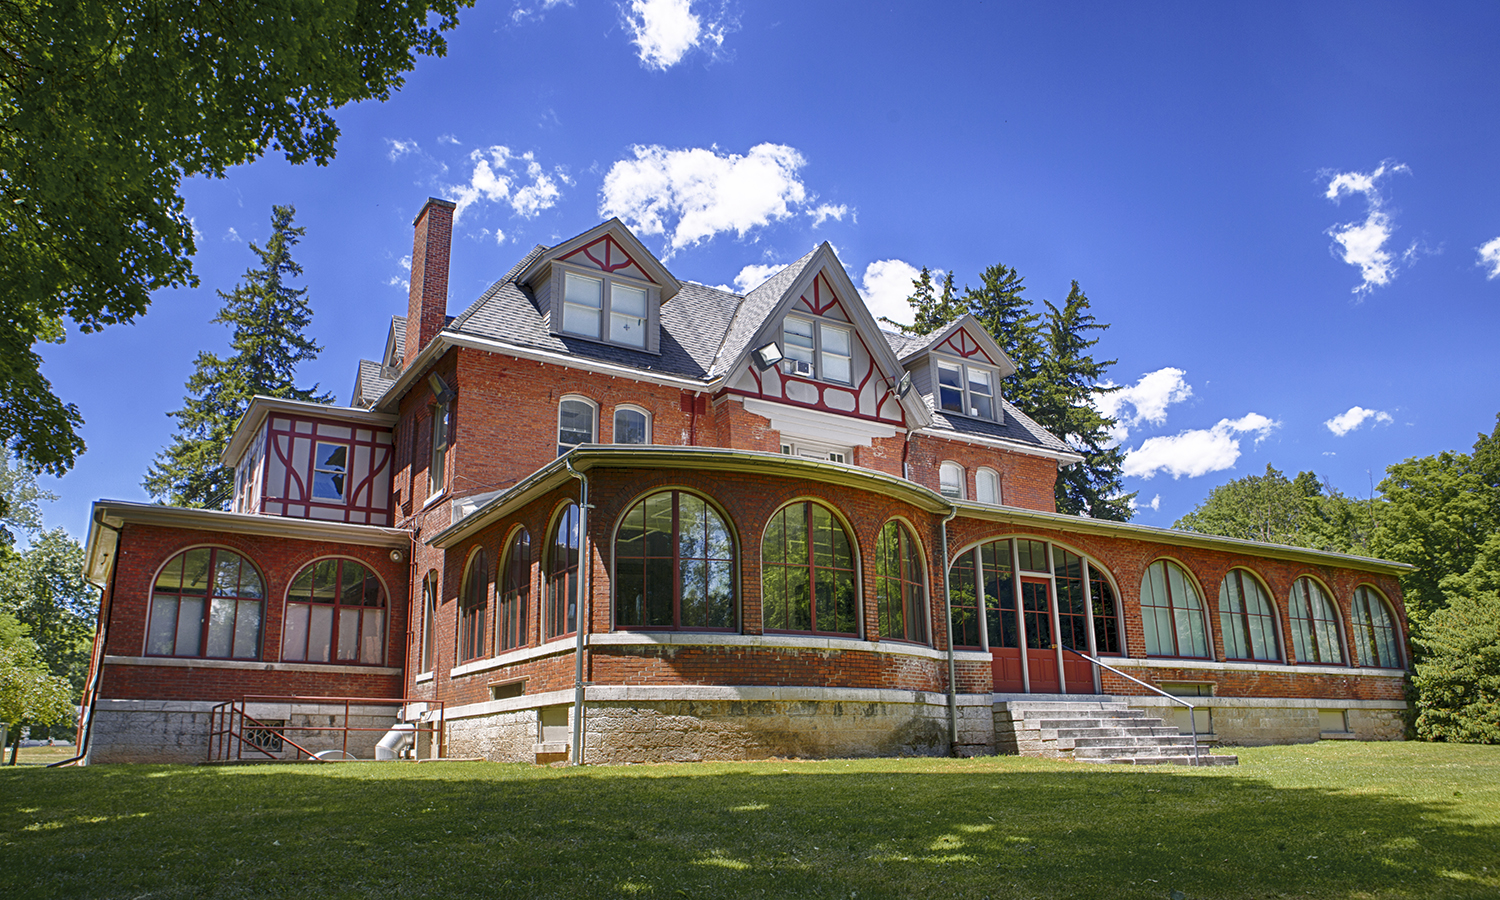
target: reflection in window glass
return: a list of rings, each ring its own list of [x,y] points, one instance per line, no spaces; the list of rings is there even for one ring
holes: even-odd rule
[[[630,509],[623,518],[616,537],[615,615],[617,628],[730,630],[736,625],[733,542],[727,525],[715,510],[697,496],[677,491],[667,491],[645,498]]]
[[[502,581],[499,619],[497,625],[499,650],[504,651],[525,646],[527,610],[529,605],[529,590],[531,582],[531,544],[529,532],[524,528],[519,528],[512,537],[505,554],[501,577]]]
[[[312,498],[340,502],[345,501],[345,487],[348,449],[347,445],[318,442],[315,448]]]
[[[618,444],[650,444],[648,416],[640,410],[621,407],[615,411],[613,441]]]
[[[570,503],[558,516],[547,551],[546,602],[545,629],[549,639],[572,633],[576,629],[578,577],[581,540],[580,529],[580,512],[578,506]]]
[[[938,362],[938,379],[939,389],[938,394],[939,408],[946,412],[965,413],[963,397],[963,382],[962,367],[955,364]]]
[[[1147,653],[1154,656],[1210,658],[1203,604],[1192,582],[1177,564],[1159,559],[1149,567],[1142,581],[1141,605]]]
[[[783,324],[784,353],[788,361],[805,364],[806,368],[800,371],[795,365],[788,367],[786,371],[816,377],[815,357],[816,353],[815,326],[812,321],[788,315]]]
[[[330,662],[381,665],[384,661],[386,598],[383,586],[370,568],[354,560],[336,558],[316,561],[303,569],[293,580],[288,595],[283,634],[282,661]]]
[[[146,655],[246,659],[259,659],[264,589],[260,575],[248,560],[227,549],[202,547],[182,552],[168,562],[159,574],[153,588],[147,632]]]
[[[459,607],[458,642],[458,659],[460,663],[484,657],[488,604],[488,566],[486,552],[481,548],[473,554],[465,576]]]
[[[1394,617],[1385,601],[1374,589],[1362,585],[1356,589],[1355,596],[1354,616],[1356,645],[1360,664],[1375,667],[1398,668],[1402,666]]]
[[[562,401],[559,406],[558,457],[563,455],[575,446],[594,443],[594,406],[582,400],[569,398]]]
[[[1281,657],[1275,624],[1276,613],[1260,584],[1254,577],[1240,569],[1236,569],[1227,574],[1221,586],[1219,600],[1219,612],[1222,636],[1226,658],[1238,660],[1279,661]]]
[[[926,643],[926,595],[920,549],[909,529],[902,523],[892,520],[883,525],[877,540],[876,567],[876,599],[880,637]]]
[[[1309,577],[1303,576],[1294,583],[1290,598],[1289,611],[1292,629],[1293,647],[1297,662],[1344,665],[1345,659],[1339,634],[1337,609],[1318,583]]]
[[[762,543],[763,617],[765,630],[858,634],[853,546],[846,531],[827,507],[806,500],[783,508],[772,517]]]
[[[988,419],[993,419],[993,387],[990,372],[966,366],[968,377],[969,399],[969,414],[976,417]]]

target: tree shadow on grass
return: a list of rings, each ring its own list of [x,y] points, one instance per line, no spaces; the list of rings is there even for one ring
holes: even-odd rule
[[[8,895],[44,897],[676,897],[680,896],[1237,898],[1242,897],[1492,897],[1500,894],[1500,827],[1468,823],[1454,805],[1344,790],[1278,787],[1252,776],[1140,770],[908,771],[864,762],[851,773],[764,766],[683,774],[677,769],[552,770],[485,764],[222,768],[112,767],[0,778],[0,885]]]

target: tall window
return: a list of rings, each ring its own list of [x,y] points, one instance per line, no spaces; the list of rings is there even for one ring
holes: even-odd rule
[[[1150,565],[1142,581],[1141,603],[1147,654],[1154,656],[1210,658],[1210,654],[1203,603],[1194,585],[1179,566],[1167,560],[1159,560]]]
[[[936,364],[937,370],[937,399],[940,410],[983,419],[995,420],[997,407],[995,397],[996,371],[968,364],[938,360]]]
[[[569,271],[563,277],[562,332],[644,350],[648,345],[649,295],[646,288],[626,283],[611,277],[595,277]]]
[[[445,489],[445,466],[449,435],[449,415],[451,408],[451,401],[441,402],[432,406],[431,460],[428,471],[429,475],[428,496],[435,496]]]
[[[830,509],[812,501],[789,504],[771,517],[762,545],[763,609],[764,628],[771,631],[801,631],[842,634],[858,634],[858,604],[855,586],[853,544]]]
[[[976,502],[992,505],[998,505],[1002,502],[1000,488],[999,476],[993,469],[981,468],[975,472],[976,488]]]
[[[949,595],[950,617],[950,638],[954,646],[981,648],[980,630],[982,621],[979,612],[980,595],[973,552],[965,552],[954,561],[950,571]]]
[[[1275,623],[1276,611],[1258,580],[1244,570],[1234,569],[1227,574],[1220,588],[1219,599],[1220,628],[1226,659],[1266,661],[1280,661],[1281,655]]]
[[[1355,641],[1360,665],[1399,669],[1402,665],[1402,657],[1399,651],[1398,635],[1390,609],[1383,597],[1371,587],[1362,585],[1356,588],[1354,606],[1354,621]]]
[[[332,558],[317,561],[304,568],[293,580],[289,590],[283,634],[282,661],[353,663],[379,665],[384,662],[386,599],[384,588],[371,570],[351,559]]]
[[[438,590],[437,573],[434,569],[422,581],[422,635],[420,672],[425,673],[432,672],[436,661],[436,634],[437,596]]]
[[[460,663],[484,657],[488,603],[488,570],[487,553],[481,548],[472,554],[464,579],[459,607],[458,642],[458,659]]]
[[[615,624],[621,628],[719,630],[732,630],[736,623],[733,540],[724,519],[700,497],[678,491],[667,491],[649,496],[636,504],[622,517],[615,543]]]
[[[955,499],[964,499],[965,472],[962,466],[954,462],[942,462],[940,466],[940,492],[943,496]]]
[[[616,407],[614,415],[613,442],[617,444],[651,444],[650,421],[648,414],[636,407]]]
[[[153,588],[147,636],[146,655],[242,659],[259,659],[264,588],[261,576],[248,560],[236,553],[221,548],[203,547],[187,550],[172,558],[158,575]]]
[[[1339,631],[1337,609],[1318,583],[1309,577],[1303,576],[1294,582],[1289,606],[1294,650],[1298,662],[1344,665],[1345,657]]]
[[[876,555],[876,597],[880,637],[927,644],[926,613],[926,593],[921,550],[910,530],[901,522],[892,519],[883,525],[878,537]]]
[[[581,540],[580,527],[580,510],[576,504],[569,504],[557,517],[548,547],[547,560],[545,629],[548,639],[571,633],[577,628],[577,599]]]
[[[564,398],[559,405],[558,436],[558,456],[562,456],[577,445],[595,443],[595,407],[588,401],[576,398]]]
[[[526,641],[526,615],[529,604],[531,545],[530,533],[524,528],[518,528],[512,537],[506,550],[499,579],[500,585],[499,617],[497,623],[499,651],[506,651],[524,646]]]
[[[1054,572],[1061,645],[1087,653],[1089,648],[1087,631],[1089,611],[1084,585],[1084,563],[1078,555],[1061,547],[1053,546]]]
[[[849,328],[824,321],[788,316],[783,322],[784,372],[844,384],[853,384],[853,337]]]
[[[1089,584],[1093,605],[1094,624],[1096,648],[1097,654],[1120,655],[1124,653],[1124,647],[1121,635],[1119,607],[1111,584],[1094,565],[1090,563],[1089,568],[1090,575]]]

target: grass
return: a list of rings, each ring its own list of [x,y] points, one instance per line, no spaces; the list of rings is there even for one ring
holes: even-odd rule
[[[1022,758],[800,761],[567,769],[481,763],[407,763],[234,767],[131,766],[0,770],[0,893],[53,898],[404,897],[927,897],[934,898],[1085,897],[1165,900],[1280,897],[1409,898],[1500,897],[1500,747],[1328,742],[1313,745],[1244,749],[1239,768],[1109,768]]]
[[[75,756],[77,752],[76,747],[72,744],[49,746],[41,745],[33,746],[24,746],[19,749],[17,760],[17,766],[45,766],[55,762],[67,760]],[[4,752],[4,762],[9,763],[11,748],[6,748]]]

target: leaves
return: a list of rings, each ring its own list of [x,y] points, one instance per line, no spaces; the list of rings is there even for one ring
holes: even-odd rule
[[[1175,522],[1173,528],[1256,541],[1368,556],[1376,510],[1375,503],[1356,500],[1321,482],[1313,471],[1301,472],[1292,480],[1268,463],[1264,475],[1249,475],[1214,488],[1198,506]]]
[[[0,719],[14,728],[24,722],[48,725],[68,719],[75,711],[70,686],[65,679],[51,674],[39,656],[36,643],[27,636],[27,629],[7,613],[0,612]]]

